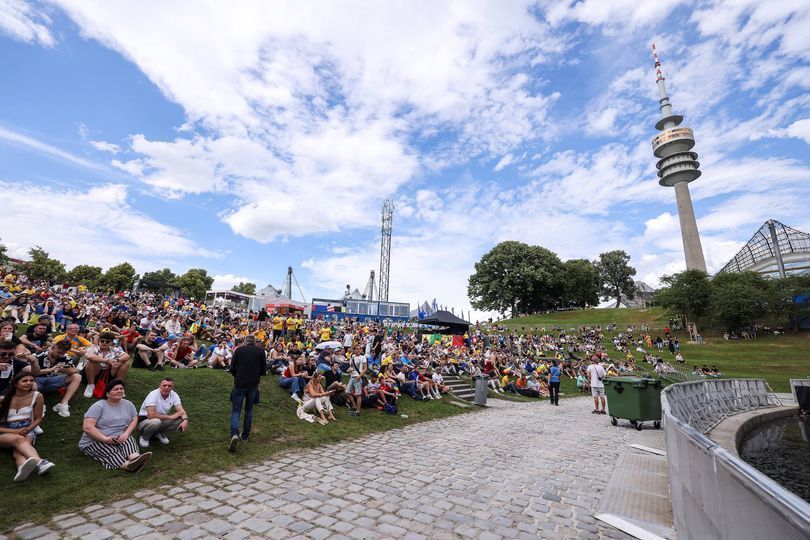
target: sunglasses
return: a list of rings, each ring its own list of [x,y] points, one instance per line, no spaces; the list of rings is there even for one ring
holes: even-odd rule
[[[111,343],[112,341],[113,340],[105,339],[101,339],[100,338],[99,343]]]
[[[11,353],[0,353],[0,358],[10,358],[15,356],[15,353],[13,352],[9,352]]]

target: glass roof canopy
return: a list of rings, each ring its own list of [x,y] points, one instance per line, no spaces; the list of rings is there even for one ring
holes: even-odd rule
[[[733,272],[756,271],[767,275],[774,274],[779,275],[778,261],[773,240],[769,226],[770,222],[766,222],[745,245],[718,273],[725,272]],[[784,269],[787,274],[810,272],[810,235],[787,226],[777,221],[772,220],[776,237],[776,243],[783,260]]]

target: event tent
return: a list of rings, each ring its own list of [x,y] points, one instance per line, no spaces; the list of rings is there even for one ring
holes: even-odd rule
[[[462,335],[468,331],[471,323],[460,318],[448,311],[444,310],[437,310],[433,315],[428,318],[420,320],[419,324],[432,326],[443,327],[433,331],[433,333],[456,335]]]

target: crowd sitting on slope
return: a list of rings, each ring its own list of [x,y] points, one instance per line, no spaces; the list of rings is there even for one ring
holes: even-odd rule
[[[400,327],[350,319],[309,319],[302,314],[239,310],[150,293],[98,292],[31,281],[24,274],[8,272],[0,288],[0,394],[0,448],[11,448],[18,470],[14,480],[22,480],[35,471],[45,475],[55,464],[37,455],[34,445],[45,416],[43,394],[54,394],[59,401],[51,408],[60,417],[70,417],[70,403],[78,396],[96,400],[85,415],[79,450],[105,467],[137,472],[152,455],[143,451],[154,439],[166,445],[170,434],[188,429],[189,418],[168,376],[137,407],[125,397],[126,378],[132,367],[156,371],[203,368],[229,369],[236,350],[249,338],[265,350],[267,371],[277,377],[277,384],[291,394],[290,412],[305,421],[325,424],[339,420],[335,409],[345,407],[352,416],[362,415],[364,409],[395,414],[402,395],[421,401],[439,400],[450,390],[443,379],[448,376],[470,378],[485,374],[492,391],[534,398],[550,396],[555,403],[561,378],[576,380],[577,389],[589,391],[588,365],[598,362],[609,376],[638,370],[630,348],[643,345],[650,335],[634,339],[632,333],[623,334],[613,347],[626,358],[616,361],[610,360],[601,327],[583,327],[576,330],[530,331],[524,334],[506,332],[484,325],[473,326],[460,345],[448,336],[424,335]]]

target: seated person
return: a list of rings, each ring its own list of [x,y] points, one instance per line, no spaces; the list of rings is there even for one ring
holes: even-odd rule
[[[114,379],[106,386],[104,398],[93,403],[85,414],[83,422],[83,434],[79,442],[80,452],[103,465],[105,469],[120,469],[130,472],[138,472],[152,457],[152,452],[140,453],[137,442],[132,435],[138,423],[137,411],[132,403],[125,399],[124,381]]]
[[[342,374],[338,362],[333,362],[330,370],[325,372],[323,375],[323,383],[327,391],[331,391],[332,393],[330,399],[334,405],[340,406],[347,403],[347,398],[345,394],[346,386],[342,381]]]
[[[30,327],[31,331],[30,333],[28,332],[20,337],[21,343],[26,346],[29,352],[33,354],[37,354],[47,350],[51,337],[47,330],[48,326],[46,323],[38,323]]]
[[[197,365],[197,361],[194,355],[193,339],[185,337],[174,343],[166,353],[166,357],[171,365],[176,368],[196,368]]]
[[[0,342],[8,342],[13,343],[16,356],[20,358],[25,357],[29,354],[29,351],[25,345],[17,335],[16,337],[15,326],[12,322],[4,322],[0,327]]]
[[[525,397],[536,398],[540,397],[540,385],[533,375],[532,376],[524,378],[525,383],[523,387],[518,387],[518,393]]]
[[[291,356],[290,360],[287,367],[279,378],[279,387],[290,391],[292,399],[300,403],[302,402],[303,393],[306,382],[305,372],[303,368],[303,361],[301,357]]]
[[[17,475],[13,478],[15,482],[23,481],[36,469],[41,476],[53,468],[54,464],[40,457],[34,447],[37,429],[43,417],[44,409],[44,401],[41,393],[34,390],[35,384],[34,377],[30,372],[20,371],[11,380],[9,385],[0,398],[0,448],[11,448],[17,467]]]
[[[81,378],[73,363],[73,359],[67,354],[70,349],[70,343],[64,340],[53,344],[50,348],[35,355],[37,366],[32,365],[32,371],[36,378],[37,389],[42,393],[57,392],[64,388],[64,392],[59,402],[51,409],[62,417],[70,417],[69,402],[75,394],[81,383]]]
[[[167,445],[170,441],[167,435],[176,431],[184,432],[188,430],[189,424],[189,418],[183,407],[179,396],[174,389],[174,381],[169,377],[164,377],[157,389],[151,391],[144,400],[139,411],[138,422],[136,430],[139,434],[139,445],[144,448],[149,447],[149,440],[154,437],[162,444]]]
[[[145,333],[143,340],[136,344],[137,358],[151,371],[156,370],[163,371],[164,369],[163,365],[165,352],[168,347],[166,343],[158,341],[158,335],[154,330],[150,330]]]
[[[378,408],[382,409],[384,402],[380,396],[380,389],[379,376],[375,374],[371,376],[367,382],[363,387],[362,402],[362,407],[367,408]]]
[[[113,344],[113,335],[109,333],[102,333],[98,339],[98,345],[93,345],[87,349],[85,356],[87,362],[85,366],[85,372],[87,380],[87,385],[83,397],[92,398],[95,387],[95,383],[99,375],[107,369],[109,378],[123,380],[128,372],[130,361],[129,355],[120,347]]]
[[[208,362],[208,366],[213,369],[219,368],[226,369],[230,366],[230,362],[233,356],[233,353],[229,346],[227,341],[223,339],[219,341],[218,345],[212,350]]]
[[[92,344],[88,339],[81,335],[79,324],[73,323],[68,325],[64,334],[56,336],[53,341],[55,343],[63,340],[67,340],[71,344],[71,348],[68,354],[73,360],[78,367],[81,360],[87,350]]]
[[[301,406],[305,412],[311,413],[317,410],[318,414],[317,420],[322,424],[326,424],[329,420],[336,421],[330,397],[334,392],[331,390],[324,390],[322,383],[323,377],[320,371],[316,370],[313,374],[312,378],[307,384],[304,390],[304,398]]]
[[[0,342],[0,392],[5,391],[13,377],[17,374],[23,371],[31,372],[36,364],[35,358],[31,355],[24,360],[16,356],[16,347],[13,341],[2,339]]]
[[[431,376],[431,378],[434,383],[440,398],[441,394],[449,392],[449,387],[444,384],[444,379],[439,370],[435,370]]]

